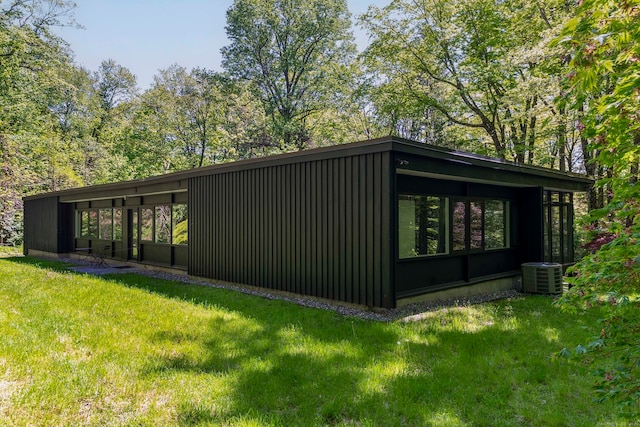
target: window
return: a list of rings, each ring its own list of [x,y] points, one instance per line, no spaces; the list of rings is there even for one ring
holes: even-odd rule
[[[112,209],[99,209],[99,238],[105,240],[113,240],[113,213]]]
[[[452,239],[455,251],[470,250],[474,251],[498,249],[508,247],[507,221],[508,215],[508,202],[496,200],[479,201],[472,200],[470,201],[456,201],[452,219],[454,231]],[[468,213],[468,226],[467,223],[467,211]],[[464,240],[469,236],[469,241]]]
[[[89,211],[88,212],[88,232],[87,237],[98,237],[98,211],[96,210],[91,210]]]
[[[494,250],[508,247],[509,237],[508,231],[509,203],[501,200],[450,200],[446,197],[410,195],[400,195],[398,206],[398,231],[399,257],[403,258],[450,253],[449,244],[452,252]]]
[[[455,201],[453,209],[453,216],[452,220],[453,226],[453,250],[456,251],[464,250],[467,248],[466,241],[466,203],[463,201]]]
[[[138,256],[138,245],[139,247],[138,238],[138,211],[134,209],[131,213],[130,236],[132,237],[131,246],[131,257],[137,260]]]
[[[118,208],[113,210],[113,239],[118,241],[122,240],[122,209]]]
[[[76,228],[76,237],[89,238],[98,238],[98,210],[88,210],[82,210],[77,212],[76,218],[78,222]]]
[[[171,219],[171,207],[168,205],[155,206],[155,239],[154,239],[156,243],[170,243],[170,239],[171,235],[170,231]]]
[[[187,206],[186,204],[178,204],[172,206],[172,244],[177,245],[188,245],[188,229]]]
[[[140,209],[140,240],[150,242],[163,244],[188,245],[188,223],[187,214],[188,210],[186,204],[180,204],[170,205],[160,205]]]
[[[483,204],[480,202],[476,202],[472,201],[470,204],[469,215],[470,213],[470,247],[472,250],[477,249],[483,249],[483,233],[484,229],[483,208]]]
[[[154,211],[150,208],[142,208],[140,216],[140,239],[146,241],[153,241],[153,235],[154,237],[153,229]]]
[[[399,228],[399,252],[400,258],[407,258],[426,255],[444,254],[448,252],[447,243],[448,239],[447,226],[447,199],[442,197],[409,195],[400,195],[398,208]]]
[[[188,245],[188,221],[187,216],[188,210],[186,204],[167,205],[141,208],[138,214],[137,209],[133,213],[134,217],[131,231],[133,236],[138,236],[138,215],[139,215],[140,240],[150,242],[179,245]],[[121,241],[123,237],[123,208],[101,208],[99,209],[82,209],[76,211],[76,238],[82,238]]]
[[[503,201],[490,200],[490,201],[485,202],[485,227],[484,231],[485,249],[497,249],[506,247],[506,209],[507,203]]]
[[[76,237],[81,238],[98,238],[104,240],[122,240],[122,209],[118,208],[114,209],[110,208],[102,208],[100,209],[94,209],[80,210],[76,211]]]
[[[89,236],[89,211],[84,210],[86,211],[79,211],[78,214],[79,224],[77,236],[80,237],[85,237]]]
[[[573,254],[574,250],[573,239],[573,202],[571,193],[563,193],[548,191],[544,191],[544,209],[545,213],[544,236],[544,260],[548,262],[568,263],[573,261]]]

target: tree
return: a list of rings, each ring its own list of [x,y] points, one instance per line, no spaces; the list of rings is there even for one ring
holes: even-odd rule
[[[0,7],[0,242],[21,243],[21,196],[42,189],[54,189],[60,180],[64,181],[68,175],[53,166],[65,153],[41,150],[56,123],[49,109],[65,83],[60,74],[68,68],[70,62],[66,44],[51,32],[52,26],[73,25],[72,9],[76,6],[73,2],[61,0],[15,0],[3,3]]]
[[[576,109],[584,112],[583,125],[583,136],[590,141],[589,149],[596,153],[595,162],[607,171],[607,178],[599,180],[598,185],[606,189],[609,202],[604,208],[592,211],[588,220],[593,240],[587,247],[593,252],[574,267],[571,282],[574,286],[563,300],[565,306],[573,304],[583,308],[599,305],[607,309],[599,335],[585,347],[581,346],[576,349],[579,354],[590,350],[596,358],[613,357],[616,362],[597,371],[596,391],[601,399],[617,399],[632,417],[640,417],[640,259],[640,188],[638,180],[640,153],[640,76],[638,64],[640,60],[640,6],[637,0],[622,1],[606,0],[584,0],[577,10],[577,16],[567,23],[560,43],[568,48],[571,55],[569,82]]]
[[[224,79],[216,73],[202,69],[194,69],[189,72],[183,67],[174,65],[154,76],[153,86],[142,95],[140,107],[136,114],[136,133],[147,135],[137,139],[144,145],[144,138],[153,143],[154,147],[146,147],[142,150],[149,150],[147,154],[162,160],[164,172],[174,169],[196,168],[211,163],[214,156],[214,150],[218,139],[220,120],[227,101],[223,98],[221,89]]]
[[[19,70],[28,71],[35,73],[41,72],[51,66],[51,61],[58,62],[66,47],[65,43],[51,32],[51,27],[70,25],[74,24],[72,11],[76,7],[74,2],[63,0],[15,0],[5,3],[6,7],[0,9],[0,81],[4,89],[11,84],[15,72]]]
[[[102,62],[98,70],[93,74],[93,90],[97,105],[95,109],[96,113],[95,122],[91,132],[94,139],[99,143],[108,138],[105,134],[109,125],[120,115],[123,114],[128,102],[132,100],[137,94],[137,88],[136,77],[125,67],[117,64],[112,58]]]
[[[303,149],[310,144],[312,137],[309,121],[310,117],[330,105],[333,93],[340,92],[338,84],[340,77],[345,77],[344,68],[355,52],[350,29],[350,17],[345,0],[235,0],[227,15],[227,34],[232,44],[223,49],[223,66],[233,77],[252,82],[262,102],[265,113],[270,119],[271,134],[281,149]]]
[[[372,8],[360,20],[374,39],[364,55],[368,68],[380,81],[377,102],[378,111],[392,115],[387,121],[393,123],[411,124],[410,137],[417,133],[424,135],[423,140],[438,141],[458,139],[476,140],[473,150],[532,164],[542,122],[540,115],[549,96],[550,85],[546,74],[538,71],[540,64],[551,57],[550,53],[541,51],[539,47],[547,32],[552,32],[567,13],[561,2],[555,0],[494,2],[489,0],[394,0],[384,9]],[[392,117],[409,113],[408,117]]]
[[[122,152],[122,146],[130,143],[127,138],[130,131],[131,122],[138,95],[138,90],[136,76],[127,68],[117,63],[112,58],[101,62],[99,69],[92,74],[92,84],[90,96],[90,136],[83,141],[85,180],[87,184],[95,184],[127,179],[131,178],[130,172],[126,157]]]
[[[252,83],[241,81],[234,81],[230,79],[224,79],[225,83],[222,89],[225,101],[220,122],[220,139],[215,151],[213,161],[220,162],[266,156],[279,151],[276,147],[268,130],[267,119],[261,106],[260,100],[254,95],[256,91],[251,88]]]

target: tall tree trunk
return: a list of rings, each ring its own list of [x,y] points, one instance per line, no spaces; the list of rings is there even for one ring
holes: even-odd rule
[[[580,133],[580,142],[582,154],[583,166],[587,176],[594,179],[598,179],[598,173],[601,168],[594,162],[592,153],[589,148],[589,142],[587,138]],[[592,185],[589,190],[588,195],[588,209],[591,210],[597,209],[603,207],[602,197],[599,191]],[[581,104],[578,108],[578,118],[582,120],[584,113],[584,106]]]
[[[557,131],[557,142],[558,146],[559,162],[559,170],[565,173],[566,169],[566,144],[567,140],[566,135],[567,131],[566,120],[566,109],[564,106],[560,106],[559,111]]]
[[[529,126],[530,130],[528,137],[527,158],[527,164],[533,164],[534,152],[534,148],[536,136],[535,128],[537,121],[537,117],[535,115],[531,117]]]

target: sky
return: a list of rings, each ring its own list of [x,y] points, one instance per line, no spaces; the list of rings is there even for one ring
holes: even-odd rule
[[[234,0],[76,0],[77,7],[74,11],[75,21],[84,28],[61,28],[56,32],[69,43],[75,55],[75,62],[94,72],[103,60],[110,59],[127,68],[137,76],[138,86],[143,90],[148,88],[158,70],[177,64],[189,69],[199,67],[217,71],[221,70],[221,48],[228,44],[225,31],[227,10]],[[369,5],[385,6],[392,0],[347,0],[351,13],[356,16],[366,11]],[[354,27],[357,43],[361,49],[368,43],[365,32]]]

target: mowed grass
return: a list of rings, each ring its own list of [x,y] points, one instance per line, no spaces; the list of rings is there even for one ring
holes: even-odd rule
[[[625,425],[611,405],[592,403],[590,368],[570,361],[552,361],[550,355],[566,345],[577,345],[597,332],[597,312],[573,316],[559,312],[549,297],[534,296],[474,306],[436,311],[417,322],[380,322],[364,321],[325,311],[218,289],[159,280],[131,274],[98,278],[67,272],[59,262],[19,257],[0,259],[0,425],[110,425],[335,426],[566,426]]]

